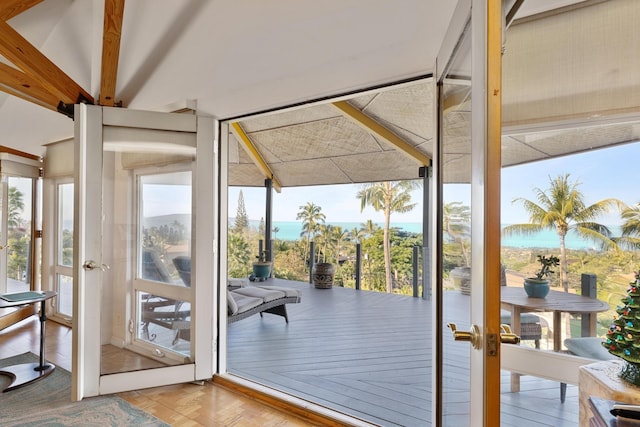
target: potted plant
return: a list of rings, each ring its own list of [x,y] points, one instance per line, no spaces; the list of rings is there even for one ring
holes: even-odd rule
[[[253,262],[253,273],[250,277],[250,281],[264,281],[270,277],[271,273],[272,262],[268,260],[268,251],[265,250],[260,252],[256,257],[257,261]]]
[[[545,298],[549,291],[549,281],[546,277],[554,273],[554,271],[550,268],[559,266],[559,257],[552,255],[548,256],[538,255],[537,260],[541,265],[539,270],[535,273],[535,277],[524,278],[524,289],[529,297],[538,298]]]

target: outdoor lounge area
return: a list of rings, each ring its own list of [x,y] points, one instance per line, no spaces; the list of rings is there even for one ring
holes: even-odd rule
[[[389,426],[406,426],[429,425],[431,414],[432,301],[400,295],[362,291],[338,287],[317,290],[309,283],[270,279],[267,283],[299,290],[301,294],[301,304],[289,304],[289,324],[284,323],[278,316],[253,316],[228,327],[228,357],[230,373],[371,422]],[[559,383],[530,376],[522,376],[520,392],[510,393],[510,373],[504,370],[501,378],[502,426],[578,426],[578,386],[568,385],[566,402],[561,404]],[[465,343],[451,341],[444,365],[461,380],[444,384],[446,402],[457,402],[445,405],[446,416],[453,425],[467,425],[469,345]],[[468,315],[463,309],[469,296],[453,291],[446,293],[446,306],[456,309],[456,319],[461,328],[468,328]],[[543,336],[542,348],[550,345]],[[525,341],[525,345],[534,346],[534,341]],[[445,340],[450,340],[450,333],[446,330]]]

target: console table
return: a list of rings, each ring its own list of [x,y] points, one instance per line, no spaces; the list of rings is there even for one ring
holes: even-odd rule
[[[0,295],[0,308],[16,307],[17,306],[40,303],[40,346],[39,363],[24,363],[0,368],[0,375],[5,375],[12,377],[13,381],[2,392],[7,392],[22,387],[47,376],[52,373],[55,368],[53,364],[45,363],[45,333],[46,311],[46,301],[56,296],[56,292],[51,291],[35,292],[30,291]]]
[[[590,419],[595,416],[592,408],[589,403],[589,398],[600,398],[628,404],[640,404],[640,388],[626,382],[619,377],[619,373],[624,363],[622,360],[612,360],[610,361],[603,361],[580,367],[579,376],[579,414],[580,426],[589,426]]]

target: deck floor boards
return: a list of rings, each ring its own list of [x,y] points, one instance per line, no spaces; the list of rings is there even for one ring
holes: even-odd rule
[[[331,289],[316,289],[306,283],[271,279],[272,284],[300,289],[303,302],[287,306],[290,321],[287,325],[281,317],[265,314],[262,318],[256,315],[230,325],[228,331],[228,360],[230,373],[377,424],[388,426],[430,426],[431,404],[432,360],[431,301],[405,296],[359,291],[335,287]],[[509,392],[510,376],[505,370],[501,377],[502,426],[535,426],[574,427],[578,425],[578,390],[576,386],[568,386],[566,403],[559,403],[559,383],[529,376],[522,376],[521,393]],[[444,385],[447,404],[445,409],[448,425],[468,425],[467,405],[469,400],[469,344],[454,342],[448,348],[445,359],[446,380]],[[468,315],[458,293],[452,292],[445,302],[460,330],[468,327]]]

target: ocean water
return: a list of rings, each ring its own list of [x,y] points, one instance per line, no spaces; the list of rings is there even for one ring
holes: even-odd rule
[[[555,230],[546,230],[530,236],[520,236],[502,237],[501,245],[504,247],[525,248],[559,248],[559,238]],[[291,241],[299,239],[302,231],[302,223],[297,221],[275,221],[272,226],[278,228],[278,232],[271,235],[274,239]],[[575,233],[569,232],[565,240],[565,244],[568,249],[597,250],[598,246],[594,242],[580,238]],[[408,232],[417,233],[422,233],[422,223],[392,223],[391,226],[396,227]],[[328,224],[342,227],[343,230],[349,231],[361,227],[361,223],[357,222],[334,222]],[[621,228],[617,227],[611,227],[613,234],[619,234]],[[257,226],[257,222],[255,225],[252,220],[252,226]],[[383,224],[378,224],[381,228]]]

